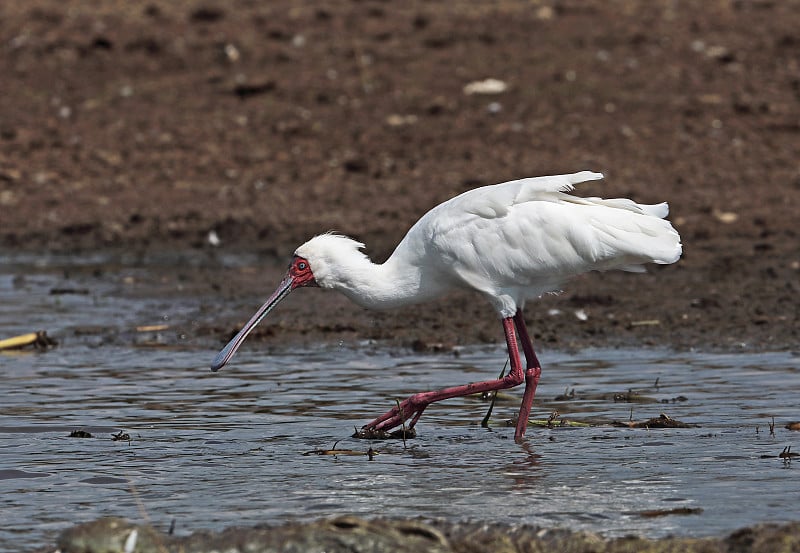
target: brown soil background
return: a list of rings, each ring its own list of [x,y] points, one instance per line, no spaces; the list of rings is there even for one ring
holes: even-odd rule
[[[800,146],[800,1],[630,0],[450,2],[334,1],[325,3],[188,0],[161,2],[32,0],[0,3],[0,244],[7,251],[208,250],[209,265],[163,277],[164,290],[179,280],[206,313],[192,331],[223,342],[272,289],[295,247],[317,232],[335,229],[364,241],[372,258],[382,261],[422,212],[466,189],[516,178],[589,169],[604,172],[607,180],[580,186],[579,195],[626,196],[648,204],[668,200],[686,252],[677,265],[653,268],[647,275],[593,274],[575,280],[562,294],[531,304],[526,312],[536,340],[548,347],[567,348],[589,345],[659,345],[708,349],[792,349],[798,340]],[[501,341],[502,331],[486,302],[466,293],[429,305],[376,314],[359,310],[334,294],[308,289],[293,295],[256,336],[274,343],[376,339],[419,347]],[[232,269],[215,259],[218,251],[260,253],[264,265]],[[465,95],[464,85],[490,77],[504,80],[510,88],[498,96]],[[206,239],[213,229],[223,243],[215,248]],[[584,308],[586,322],[573,315]]]

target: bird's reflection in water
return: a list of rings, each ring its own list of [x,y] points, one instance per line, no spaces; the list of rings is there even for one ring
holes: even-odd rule
[[[529,489],[544,479],[545,473],[542,455],[536,452],[534,444],[529,439],[522,442],[519,446],[520,452],[505,468],[505,473],[511,482],[511,489]]]

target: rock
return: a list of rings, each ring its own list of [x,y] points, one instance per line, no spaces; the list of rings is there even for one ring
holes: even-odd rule
[[[652,540],[634,536],[614,539],[605,539],[593,533],[572,531],[567,529],[544,529],[532,526],[508,526],[495,524],[438,522],[428,523],[418,520],[364,519],[352,516],[342,516],[308,523],[287,523],[280,526],[261,526],[250,528],[231,528],[215,533],[204,531],[185,537],[174,537],[159,532],[148,526],[134,525],[120,518],[105,518],[73,527],[63,532],[58,541],[61,553],[122,553],[135,530],[135,552],[140,553],[200,553],[216,551],[262,553],[317,551],[357,553],[411,552],[420,553],[475,552],[513,553],[527,551],[593,552],[618,553],[632,551],[665,552],[670,551],[760,553],[777,553],[797,551],[800,546],[800,521],[783,525],[764,524],[738,530],[724,538],[667,538]]]

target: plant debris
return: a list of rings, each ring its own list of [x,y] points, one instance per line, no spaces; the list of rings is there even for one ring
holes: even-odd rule
[[[636,403],[656,403],[660,401],[655,398],[646,396],[632,390],[626,391],[628,392],[614,393],[611,397],[615,403],[619,402]]]
[[[332,455],[336,456],[340,455],[357,456],[362,456],[366,455],[371,462],[379,452],[371,447],[366,451],[353,450],[349,449],[336,449],[336,445],[340,442],[336,441],[331,449],[326,449],[316,448],[313,450],[307,451],[302,454],[303,456],[316,455]]]
[[[779,458],[784,459],[791,459],[800,457],[800,453],[792,452],[791,451],[791,446],[788,446],[784,448],[784,449],[778,456]]]
[[[46,331],[33,332],[1,340],[0,341],[0,350],[20,349],[29,346],[31,346],[38,350],[43,351],[53,348],[57,345],[57,341],[48,336]]]
[[[121,430],[116,434],[112,434],[112,441],[127,441],[130,445],[131,439],[131,438],[129,434],[123,432],[125,431]]]
[[[643,428],[694,428],[699,427],[699,425],[686,423],[672,418],[667,415],[662,413],[657,417],[642,421],[613,421],[611,424],[616,427]]]
[[[645,510],[638,513],[639,516],[645,518],[652,518],[664,516],[679,515],[690,515],[701,514],[704,510],[701,508],[679,507],[678,508],[666,509]]]
[[[354,438],[372,440],[381,440],[398,439],[402,440],[414,438],[416,437],[416,430],[412,428],[402,428],[389,432],[381,430],[377,430],[370,428],[363,428],[359,430],[357,429],[352,436]]]

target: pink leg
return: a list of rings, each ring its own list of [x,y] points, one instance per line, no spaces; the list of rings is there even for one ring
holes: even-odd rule
[[[515,436],[515,441],[518,443],[522,441],[526,430],[535,393],[541,372],[541,367],[537,357],[533,349],[532,342],[529,336],[521,309],[515,313],[514,320],[518,335],[522,345],[526,360],[526,364],[525,379],[526,385],[516,427]]]
[[[508,375],[499,379],[474,383],[442,389],[437,391],[425,392],[413,395],[402,402],[396,407],[364,426],[362,430],[373,431],[387,431],[402,424],[406,420],[411,419],[410,429],[415,425],[422,413],[429,404],[448,399],[473,394],[510,388],[521,384],[525,378],[522,368],[514,326],[516,321],[512,316],[503,320],[503,325],[510,358],[511,369]]]

